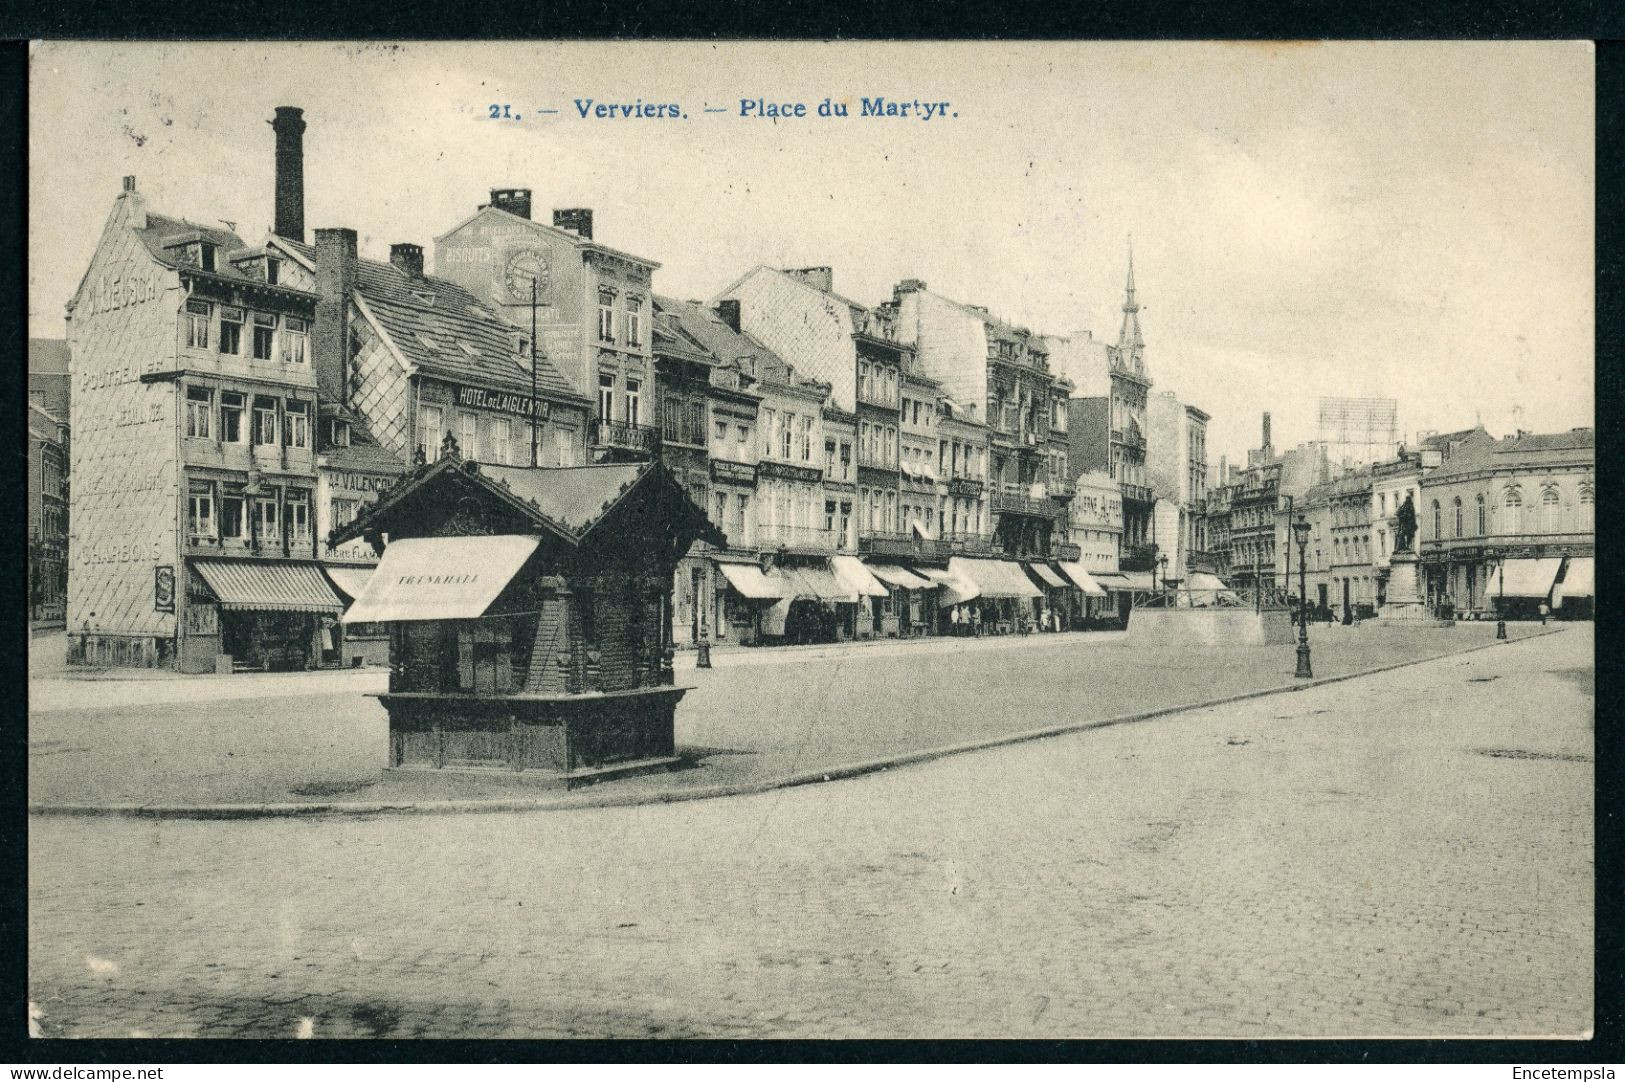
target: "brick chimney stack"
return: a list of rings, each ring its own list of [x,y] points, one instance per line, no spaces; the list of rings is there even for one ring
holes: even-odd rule
[[[741,331],[741,308],[740,301],[736,299],[724,299],[717,302],[715,309],[717,316],[736,333]]]
[[[390,263],[409,277],[415,279],[422,279],[424,275],[423,249],[420,245],[409,243],[398,243],[391,246]]]
[[[593,211],[589,208],[562,208],[553,210],[553,223],[554,227],[571,232],[586,240],[593,240]]]
[[[833,279],[832,268],[827,266],[802,268],[786,269],[785,273],[823,292],[833,292]]]
[[[316,283],[318,298],[313,326],[313,356],[321,401],[347,405],[348,353],[348,307],[357,279],[357,234],[352,228],[316,229]]]
[[[275,234],[299,243],[304,243],[303,164],[303,134],[306,128],[300,107],[280,106],[275,109],[275,119],[269,122],[275,133]]]
[[[1262,448],[1267,449],[1271,447],[1271,414],[1266,410],[1262,415]]]
[[[515,188],[513,189],[491,189],[489,206],[502,210],[528,220],[531,218],[532,206],[532,191],[527,188]]]

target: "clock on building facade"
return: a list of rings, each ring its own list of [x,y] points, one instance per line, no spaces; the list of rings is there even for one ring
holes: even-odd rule
[[[504,279],[510,297],[516,301],[530,301],[532,297],[532,283],[535,283],[535,296],[540,296],[546,292],[549,286],[549,269],[545,254],[538,249],[527,248],[516,251],[509,256],[505,264]]]

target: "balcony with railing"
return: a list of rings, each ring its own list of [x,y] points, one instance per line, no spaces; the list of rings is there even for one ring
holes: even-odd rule
[[[1053,542],[1051,547],[1053,559],[1064,562],[1075,562],[1080,560],[1082,556],[1082,549],[1080,544],[1069,542]]]
[[[1112,429],[1111,434],[1111,441],[1128,447],[1144,450],[1148,444],[1143,433],[1119,429]]]
[[[1003,485],[989,492],[989,506],[994,513],[1007,514],[1018,514],[1053,519],[1060,511],[1059,505],[1047,496],[1036,496],[1031,493],[1034,486]]]
[[[652,454],[659,448],[659,430],[649,426],[596,418],[591,425],[591,444],[596,449],[610,449]]]
[[[1122,498],[1126,501],[1132,501],[1149,504],[1154,502],[1154,495],[1150,486],[1126,482],[1120,482],[1119,487]]]
[[[819,527],[770,524],[759,524],[755,538],[756,545],[765,549],[776,549],[794,552],[823,553],[832,553],[836,551],[838,538],[836,531]]]
[[[1119,570],[1137,572],[1154,570],[1157,558],[1160,554],[1157,546],[1149,544],[1125,545],[1119,559]]]

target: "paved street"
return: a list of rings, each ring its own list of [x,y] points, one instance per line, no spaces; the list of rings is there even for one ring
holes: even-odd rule
[[[1592,630],[1574,625],[1554,634],[1329,686],[968,755],[848,781],[717,801],[551,813],[216,822],[35,818],[30,823],[31,994],[44,1035],[816,1037],[987,1036],[1577,1035],[1592,1020]],[[942,701],[868,685],[869,699],[935,725]],[[991,693],[997,686],[990,657],[945,655],[942,670]],[[794,665],[739,670],[776,681],[774,708],[805,693]],[[832,718],[865,672],[855,662],[823,680]],[[1136,688],[1175,679],[1173,663],[1148,665]],[[1061,668],[1053,694],[1078,694]]]
[[[1026,638],[950,639],[718,653],[714,670],[696,671],[685,654],[678,681],[695,687],[678,709],[677,743],[693,762],[689,770],[612,782],[616,795],[754,782],[970,741],[1196,703],[1293,683],[1293,646],[1215,648],[1196,651],[1126,645],[1121,634],[1069,634]],[[37,803],[187,804],[525,797],[537,791],[500,779],[381,774],[387,745],[385,712],[366,693],[383,690],[386,675],[376,671],[133,680],[36,680],[31,684],[30,801]],[[1320,678],[1356,672],[1491,642],[1493,625],[1463,624],[1451,629],[1414,631],[1340,626],[1315,628],[1315,672]],[[1543,630],[1528,624],[1511,626],[1514,636]],[[598,795],[588,788],[569,798],[586,801]]]

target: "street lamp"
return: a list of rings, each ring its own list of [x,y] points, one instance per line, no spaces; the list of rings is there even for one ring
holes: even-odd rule
[[[1291,527],[1297,542],[1299,558],[1300,574],[1299,635],[1298,639],[1296,677],[1301,678],[1312,678],[1311,657],[1307,637],[1306,580],[1306,547],[1311,525],[1301,513]]]
[[[1157,562],[1160,569],[1160,581],[1162,585],[1164,596],[1164,605],[1167,606],[1167,595],[1166,597],[1168,583],[1167,574],[1167,569],[1169,561],[1167,555],[1164,554],[1159,557]]]
[[[1496,637],[1499,641],[1506,639],[1506,624],[1504,616],[1504,568],[1505,556],[1500,550],[1492,548],[1486,552],[1487,558],[1495,563],[1498,579],[1498,590],[1496,610],[1497,618],[1497,626]]]

